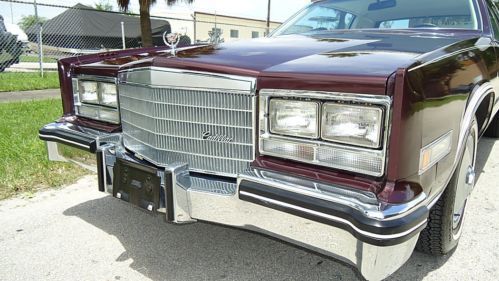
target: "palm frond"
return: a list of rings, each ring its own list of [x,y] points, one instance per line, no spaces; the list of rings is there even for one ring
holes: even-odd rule
[[[129,7],[130,3],[130,0],[117,0],[117,2],[119,9],[125,12],[128,12]]]
[[[166,0],[168,6],[171,6],[177,3],[181,2],[189,4],[191,4],[195,1],[193,0]]]

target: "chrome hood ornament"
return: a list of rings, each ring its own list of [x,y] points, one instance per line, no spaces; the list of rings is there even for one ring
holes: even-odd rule
[[[164,32],[163,35],[163,40],[165,44],[171,48],[171,54],[172,56],[176,56],[176,48],[178,45],[179,44],[181,35],[178,33],[170,33]]]

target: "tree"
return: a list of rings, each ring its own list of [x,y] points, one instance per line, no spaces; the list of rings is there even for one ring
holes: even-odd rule
[[[110,4],[109,0],[102,0],[97,3],[95,3],[95,9],[102,11],[111,11],[113,10],[113,6]]]
[[[141,31],[142,43],[143,47],[153,47],[152,36],[152,31],[150,17],[150,9],[152,5],[157,1],[155,0],[138,0],[140,8],[140,19]],[[124,12],[128,12],[131,0],[117,0],[119,8]],[[166,0],[167,5],[171,6],[179,2],[190,3],[194,2],[194,0]]]
[[[22,16],[20,21],[18,23],[22,30],[26,32],[27,30],[28,29],[38,23],[44,24],[47,20],[46,18],[42,17],[38,17],[38,21],[37,18],[33,15],[29,15],[27,16]]]

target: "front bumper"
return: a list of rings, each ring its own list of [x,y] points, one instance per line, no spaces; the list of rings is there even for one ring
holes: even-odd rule
[[[380,280],[392,274],[406,262],[412,253],[420,232],[426,225],[429,209],[419,204],[424,198],[406,205],[384,206],[382,210],[374,194],[316,182],[271,171],[252,169],[238,175],[234,180],[189,172],[188,163],[172,163],[164,167],[158,168],[158,177],[171,176],[171,187],[161,186],[161,202],[159,211],[164,212],[166,221],[174,223],[188,223],[198,221],[206,221],[250,230],[269,235],[341,260],[354,265],[367,280]],[[65,123],[54,123],[46,126],[40,130],[40,138],[46,141],[50,159],[57,161],[72,161],[85,167],[94,167],[99,179],[99,190],[116,194],[120,187],[113,185],[113,168],[118,158],[140,164],[153,165],[137,158],[122,147],[120,133],[110,134]],[[67,145],[90,154],[97,162],[93,165],[78,160],[90,158],[74,152],[68,153]]]

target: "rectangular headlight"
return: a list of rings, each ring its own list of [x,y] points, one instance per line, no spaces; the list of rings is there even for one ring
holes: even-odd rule
[[[101,104],[106,106],[117,107],[117,88],[116,84],[109,83],[105,83],[101,82],[102,83],[99,83],[100,101],[100,105]]]
[[[383,111],[380,107],[368,106],[349,105],[334,103],[324,103],[322,113],[322,129],[321,137],[325,140],[341,143],[371,148],[379,148],[381,144],[381,132],[383,116]]]
[[[310,101],[299,101],[279,99],[272,99],[270,102],[269,112],[270,118],[270,130],[272,133],[307,138],[318,138],[319,134],[318,121],[319,103]]]
[[[300,161],[309,164],[322,166],[379,177],[383,175],[385,171],[387,146],[385,138],[388,133],[386,123],[390,116],[391,97],[331,92],[271,89],[267,90],[263,89],[260,93],[259,102],[259,154]]]
[[[118,107],[118,92],[115,79],[111,77],[101,77],[85,76],[79,78],[77,77],[72,79],[73,85],[74,108],[76,115],[92,119],[116,124],[120,124],[120,117]]]
[[[98,83],[94,81],[80,81],[79,86],[80,101],[86,103],[99,104]]]

